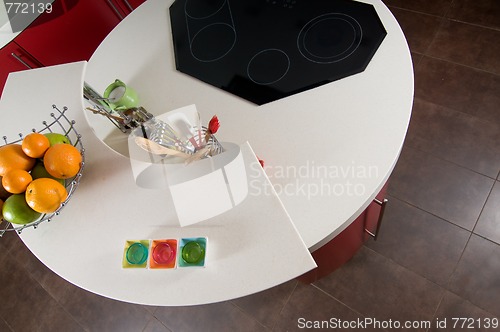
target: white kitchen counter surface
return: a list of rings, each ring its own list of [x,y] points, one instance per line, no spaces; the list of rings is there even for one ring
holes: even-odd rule
[[[0,102],[0,113],[9,125],[2,125],[2,134],[11,139],[17,137],[18,133],[29,133],[32,128],[40,128],[42,121],[49,120],[53,104],[68,107],[67,116],[76,121],[75,127],[81,135],[85,149],[85,166],[81,182],[69,203],[51,222],[40,224],[37,229],[25,229],[20,236],[29,249],[48,267],[66,280],[91,292],[122,301],[152,305],[187,305],[211,303],[248,295],[281,284],[310,270],[316,266],[308,250],[276,195],[250,195],[240,204],[228,212],[195,225],[180,228],[168,190],[142,189],[135,184],[129,159],[113,152],[95,136],[85,120],[82,100],[83,78],[86,62],[74,63],[19,72],[10,75]],[[190,237],[208,237],[206,268],[178,268],[174,270],[122,269],[123,252],[126,240],[185,238]],[[249,146],[242,144],[242,156],[248,166],[248,180],[256,189],[271,185]],[[195,204],[192,208],[200,208],[204,204]]]
[[[11,42],[16,36],[20,34],[20,32],[13,33],[9,23],[7,23],[1,27],[0,28],[0,49],[2,48]]]
[[[377,52],[364,72],[302,93],[261,106],[256,105],[176,71],[171,40],[168,8],[173,1],[148,0],[116,27],[97,50],[88,64],[78,63],[17,73],[9,78],[0,103],[0,114],[14,114],[10,119],[20,127],[8,126],[11,132],[30,130],[52,103],[68,106],[84,138],[87,164],[82,182],[71,202],[53,222],[22,233],[21,238],[41,261],[64,278],[89,291],[124,301],[157,305],[180,305],[216,302],[257,292],[291,279],[315,266],[306,250],[315,250],[341,232],[367,207],[391,174],[400,153],[410,117],[413,98],[413,70],[408,46],[399,26],[389,10],[378,0],[365,1],[374,5],[388,33]],[[81,88],[84,80],[100,92],[117,77],[134,87],[146,109],[156,115],[194,103],[206,123],[216,113],[222,123],[217,139],[242,145],[248,141],[257,155],[265,161],[268,181],[262,172],[254,174],[259,181],[250,191],[250,199],[228,213],[191,227],[179,228],[167,196],[135,185],[123,145],[124,139],[106,119],[82,110]],[[124,240],[131,239],[175,237],[179,236],[209,236],[209,262],[205,269],[165,271],[125,270],[120,267]],[[252,155],[246,153],[247,162],[255,162]],[[279,196],[279,201],[271,188],[271,183]]]
[[[312,250],[319,248],[346,228],[370,203],[389,177],[398,158],[405,136],[411,113],[413,98],[413,67],[406,39],[393,15],[380,0],[367,0],[363,2],[373,4],[387,31],[387,35],[364,72],[273,102],[259,106],[177,71],[175,65],[168,8],[174,1],[149,0],[116,27],[101,44],[90,60],[84,80],[99,91],[118,78],[133,87],[139,94],[143,106],[152,114],[159,114],[194,103],[206,122],[216,113],[222,125],[217,135],[218,139],[239,144],[248,141],[258,156],[265,161],[267,174],[305,243]],[[86,116],[97,136],[115,149],[127,153],[108,120],[87,112]]]

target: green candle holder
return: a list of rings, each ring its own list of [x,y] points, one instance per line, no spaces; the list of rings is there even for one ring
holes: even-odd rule
[[[146,268],[148,260],[149,252],[150,240],[127,240],[125,246],[123,255],[122,268]]]
[[[199,238],[181,238],[180,242],[178,254],[178,267],[204,267],[205,263],[207,243],[207,238],[203,237]]]

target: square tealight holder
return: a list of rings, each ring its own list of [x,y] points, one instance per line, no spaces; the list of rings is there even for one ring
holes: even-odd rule
[[[122,268],[147,268],[148,258],[149,254],[150,240],[127,240],[125,244],[122,263]]]
[[[149,267],[152,269],[172,269],[176,267],[177,255],[177,239],[163,239],[161,240],[153,240],[151,247],[151,254],[149,260]]]
[[[180,240],[178,254],[178,267],[205,267],[206,256],[207,242],[207,237],[199,237],[197,238],[183,238]]]

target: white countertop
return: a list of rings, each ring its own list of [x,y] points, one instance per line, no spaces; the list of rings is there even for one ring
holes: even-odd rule
[[[85,68],[84,62],[21,72],[10,75],[0,102],[0,114],[9,114],[13,125],[1,130],[9,135],[28,131],[46,118],[47,109],[54,103],[68,106],[70,117],[75,119],[86,149],[86,165],[82,181],[70,203],[54,221],[23,232],[20,237],[42,262],[65,279],[89,291],[123,301],[156,305],[183,305],[216,302],[261,291],[302,274],[315,265],[306,250],[314,250],[341,232],[364,210],[389,177],[400,153],[410,117],[413,97],[413,75],[410,54],[401,29],[388,9],[378,0],[366,1],[373,4],[389,32],[365,72],[262,106],[258,106],[176,71],[170,36],[168,8],[172,1],[149,0],[121,22],[103,42]],[[271,192],[254,193],[236,209],[197,225],[180,228],[168,196],[135,186],[128,158],[108,148],[122,146],[124,139],[106,119],[82,110],[81,88],[84,80],[100,92],[117,77],[136,89],[145,108],[156,115],[194,103],[205,122],[216,113],[222,124],[217,139],[244,146],[247,141],[259,157],[265,160],[269,182],[262,172],[257,174],[258,184],[249,190],[261,190],[272,183],[280,199]],[[124,240],[205,236],[209,238],[208,263],[205,269],[148,270],[120,268]],[[250,153],[246,153],[247,162],[257,162]]]
[[[0,49],[2,48],[11,42],[15,37],[21,33],[22,32],[12,32],[12,30],[10,25],[7,21],[3,26],[0,27]]]
[[[168,8],[173,1],[149,0],[113,30],[96,51],[89,62],[84,80],[99,91],[118,78],[134,88],[139,94],[143,106],[152,114],[159,114],[194,103],[206,122],[215,113],[223,125],[217,135],[220,140],[240,144],[248,140],[255,152],[266,163],[266,171],[306,245],[314,251],[345,229],[370,203],[389,177],[398,158],[405,136],[411,113],[413,98],[413,70],[411,57],[406,40],[395,18],[380,0],[363,1],[373,4],[387,31],[387,35],[364,72],[273,102],[259,106],[177,71],[175,65]],[[88,113],[87,118],[98,137],[119,150],[124,146],[108,120]],[[318,173],[327,173],[326,178]]]
[[[55,0],[45,0],[42,2],[34,0],[29,1],[17,2],[10,1],[11,5],[7,6],[4,0],[0,7],[0,49],[8,44],[24,30],[14,32],[9,21],[10,20],[16,22],[15,26],[20,26],[27,27],[39,16],[43,13],[42,8],[43,10],[42,3],[44,5],[52,4]],[[7,10],[10,13],[16,13],[13,17],[9,17]],[[20,3],[27,4],[27,6],[24,6]]]
[[[314,268],[315,264],[308,250],[276,195],[250,195],[240,204],[228,212],[195,225],[180,228],[168,190],[141,189],[134,180],[129,159],[113,152],[93,134],[84,117],[82,94],[86,61],[14,73],[10,75],[0,102],[0,114],[9,120],[10,126],[2,126],[2,133],[13,139],[20,133],[29,133],[33,127],[40,128],[42,121],[49,119],[53,103],[68,107],[67,117],[76,121],[75,127],[81,135],[85,150],[85,166],[81,182],[69,203],[51,222],[40,224],[36,230],[31,228],[24,230],[20,236],[29,249],[48,267],[66,280],[91,292],[122,301],[152,305],[187,305],[211,303],[248,295],[283,283]],[[127,240],[179,239],[190,237],[208,237],[206,268],[178,268],[174,270],[122,269],[123,251]],[[242,154],[246,163],[252,164],[248,177],[257,188],[269,183],[252,151],[246,145],[242,145]]]

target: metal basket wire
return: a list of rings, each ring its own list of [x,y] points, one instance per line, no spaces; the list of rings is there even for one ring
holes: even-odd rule
[[[20,234],[25,228],[31,227],[36,228],[41,223],[46,221],[50,222],[54,216],[59,215],[61,211],[68,203],[80,182],[85,162],[84,149],[80,135],[75,128],[75,121],[67,118],[65,114],[67,107],[63,107],[61,111],[56,105],[52,105],[52,107],[56,112],[50,113],[51,120],[42,122],[43,126],[40,130],[32,129],[32,132],[47,133],[55,132],[65,135],[70,141],[72,145],[79,149],[82,157],[82,161],[78,173],[73,178],[65,180],[65,186],[68,193],[67,199],[65,200],[57,210],[52,213],[44,214],[37,220],[31,223],[23,225],[18,225],[12,224],[0,218],[0,236],[1,238],[6,231],[16,231]],[[8,140],[7,136],[3,136],[3,142],[0,142],[0,146],[17,143],[21,143],[24,137],[22,133],[20,133],[18,138],[12,141]]]

